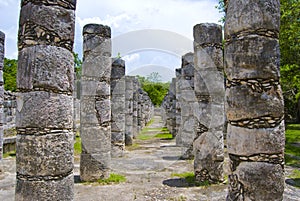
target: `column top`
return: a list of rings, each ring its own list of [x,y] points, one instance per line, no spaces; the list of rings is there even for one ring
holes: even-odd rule
[[[222,26],[214,23],[202,23],[195,25],[193,29],[194,40],[195,42],[201,44],[199,45],[206,44],[218,44],[222,43]]]
[[[31,3],[37,5],[54,6],[59,6],[68,9],[75,10],[76,8],[76,4],[77,0],[22,0],[21,2],[21,6],[25,6],[26,4]]]
[[[5,35],[1,30],[0,32],[0,40],[4,41],[5,37]]]
[[[111,28],[109,26],[98,24],[86,24],[83,28],[83,35],[88,34],[100,35],[101,36],[107,38],[111,38]]]

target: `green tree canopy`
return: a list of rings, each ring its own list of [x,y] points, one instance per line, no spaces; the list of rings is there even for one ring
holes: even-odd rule
[[[15,92],[17,88],[16,82],[17,68],[17,60],[13,59],[4,58],[4,67],[3,71],[4,85],[4,89],[7,90]]]
[[[165,83],[159,82],[156,76],[152,77],[149,78],[149,76],[146,78],[141,76],[137,76],[138,79],[141,84],[143,90],[148,93],[148,95],[155,106],[160,106],[163,100],[169,89],[170,83],[170,82]],[[160,75],[157,73],[152,73],[150,74],[157,75],[157,74]],[[151,79],[154,78],[156,79]]]

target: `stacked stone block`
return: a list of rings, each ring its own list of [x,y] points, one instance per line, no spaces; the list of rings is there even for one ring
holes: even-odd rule
[[[121,156],[124,154],[125,146],[125,61],[119,58],[114,58],[112,62],[111,79],[111,148],[112,146],[111,153],[114,158],[115,157]]]
[[[139,87],[139,83],[137,78],[135,77],[133,81],[133,138],[137,138],[136,137],[139,132],[138,127],[138,116],[139,100],[139,93],[138,91]]]
[[[111,61],[111,29],[107,26],[96,24],[89,24],[84,26],[83,31],[83,53],[84,57],[82,66],[81,89],[81,110],[80,129],[82,145],[82,151],[80,161],[80,176],[83,181],[95,181],[102,178],[107,178],[109,175],[111,156],[111,105],[110,88],[111,70],[112,66]]]
[[[175,89],[176,93],[175,98],[176,98],[175,103],[175,114],[176,112],[175,119],[175,130],[176,136],[179,135],[180,137],[181,133],[181,90],[180,86],[181,78],[181,68],[175,70],[176,74],[176,80]]]
[[[188,53],[182,56],[181,78],[179,81],[179,88],[181,95],[181,100],[179,100],[181,105],[181,118],[180,133],[176,137],[176,144],[183,147],[183,151],[182,156],[183,159],[192,159],[194,155],[193,152],[193,141],[195,136],[194,125],[194,104],[195,100],[194,85],[194,53]]]
[[[54,1],[22,0],[21,7],[19,25],[18,46],[19,50],[18,65],[17,86],[19,93],[17,101],[16,127],[17,131],[16,174],[17,179],[16,186],[15,200],[73,200],[74,195],[73,190],[74,183],[73,168],[73,104],[72,95],[73,91],[74,61],[72,52],[74,39],[75,15],[75,11],[76,1],[64,1],[60,0]]]
[[[125,79],[126,84],[125,103],[126,112],[125,113],[125,144],[126,146],[134,144],[133,143],[133,92],[133,83],[134,77],[132,76],[126,76]]]
[[[4,33],[0,31],[0,162],[2,159],[3,151],[3,147],[4,129],[4,104],[3,106],[4,100],[4,86],[3,75],[4,57],[4,47],[5,35]]]
[[[226,112],[228,121],[227,142],[228,149],[231,165],[231,173],[229,176],[229,189],[227,200],[282,200],[284,188],[284,148],[285,144],[284,129],[284,108],[281,88],[279,82],[280,78],[279,67],[280,54],[279,48],[280,0],[263,1],[255,0],[250,3],[244,0],[232,0],[228,2],[225,26],[225,37],[226,41],[225,50],[225,71],[227,76],[226,91]]]
[[[194,150],[195,156],[194,165],[194,169],[196,181],[201,182],[208,181],[211,183],[217,183],[223,181],[224,144],[223,141],[223,131],[225,119],[224,103],[225,89],[224,85],[223,64],[222,37],[222,30],[221,26],[216,24],[205,23],[194,26],[194,49],[195,55],[194,59],[195,63],[195,94],[197,98],[195,112],[195,129],[196,135],[194,139]]]
[[[175,90],[176,82],[176,78],[173,78],[171,84],[170,82],[170,87],[168,92],[164,98],[161,108],[162,108],[161,114],[162,112],[163,120],[165,125],[168,129],[174,138],[176,135],[175,129],[176,125],[176,95]]]

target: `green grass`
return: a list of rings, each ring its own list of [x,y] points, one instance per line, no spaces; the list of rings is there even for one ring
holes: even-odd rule
[[[285,153],[285,164],[288,165],[296,167],[300,167],[300,159],[299,161],[300,155],[300,148],[299,144],[297,147],[296,143],[299,143],[300,145],[300,124],[289,124],[291,125],[287,125],[286,134],[285,133],[286,138]]]
[[[14,157],[16,156],[16,151],[10,151],[12,152],[8,152],[3,154],[3,158]]]
[[[80,155],[82,151],[81,144],[81,139],[79,135],[77,133],[74,145],[74,154],[76,155]]]
[[[112,173],[111,173],[109,177],[110,178],[105,179],[101,179],[97,180],[97,184],[98,183],[102,185],[113,184],[117,184],[122,182],[126,182],[126,177],[123,175]]]
[[[294,186],[298,188],[300,188],[300,170],[295,169],[289,177],[290,178],[295,182],[295,185]]]
[[[153,137],[156,137],[154,138],[167,139],[173,139],[173,138],[172,134],[171,134],[167,132],[165,133],[159,133]]]
[[[132,145],[128,146],[126,146],[126,150],[128,151],[131,151],[136,150],[140,148],[140,145],[137,143],[133,143]]]
[[[210,185],[209,181],[200,182],[196,182],[195,177],[195,176],[194,172],[185,172],[183,173],[173,173],[172,172],[171,177],[178,177],[184,179],[185,179],[186,182],[191,186],[208,186]]]
[[[154,121],[153,117],[146,125],[146,127],[151,125]]]

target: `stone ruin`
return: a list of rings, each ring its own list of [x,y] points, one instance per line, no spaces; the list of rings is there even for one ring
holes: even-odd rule
[[[284,188],[284,134],[283,99],[279,81],[279,46],[278,42],[280,14],[279,1],[264,2],[256,0],[250,4],[246,1],[232,0],[228,2],[225,30],[224,66],[223,64],[221,27],[214,24],[199,24],[194,27],[194,53],[185,54],[182,59],[182,68],[176,70],[176,78],[172,80],[169,93],[164,100],[163,107],[166,112],[164,121],[179,145],[184,147],[183,159],[195,157],[194,166],[196,181],[222,182],[224,155],[223,143],[224,105],[228,122],[227,144],[231,170],[227,200],[282,200]],[[21,5],[19,39],[18,43],[19,55],[17,85],[19,93],[16,100],[17,155],[16,160],[17,167],[16,200],[74,200],[73,155],[73,74],[74,59],[71,51],[73,47],[76,1],[45,1],[23,0]],[[82,149],[80,169],[82,181],[91,181],[109,176],[110,158],[124,151],[124,147],[132,145],[133,140],[151,118],[154,108],[147,94],[142,89],[136,77],[124,76],[125,64],[121,59],[111,59],[110,28],[102,25],[90,24],[85,26],[83,31],[84,43],[84,58],[81,85],[81,125]],[[0,82],[0,148],[2,151],[3,131],[3,78]],[[4,34],[0,31],[0,72],[3,68],[4,46]],[[226,92],[224,92],[223,66],[226,74]],[[123,124],[119,127],[118,119]],[[224,104],[224,93],[226,100]]]
[[[182,139],[190,139],[191,134],[185,119],[190,115],[194,115],[194,125],[195,137],[193,141],[194,169],[197,181],[208,181],[213,184],[223,180],[224,147],[223,138],[226,131],[224,127],[226,118],[228,122],[227,131],[227,142],[231,172],[229,176],[229,192],[226,200],[282,200],[284,185],[284,144],[283,99],[279,81],[279,46],[278,42],[279,26],[279,0],[271,3],[256,1],[252,3],[231,0],[228,5],[227,16],[225,26],[225,63],[223,66],[222,38],[222,30],[220,26],[213,24],[199,24],[194,27],[194,48],[195,52],[194,59],[194,96],[196,97],[195,106],[191,107],[188,94],[184,89],[185,85],[184,58],[181,69],[176,69],[176,84],[175,97],[171,87],[161,107],[167,112],[164,118],[165,124],[170,130],[174,129],[178,145],[185,146]],[[224,65],[227,78],[225,96],[223,67]],[[259,18],[249,18],[246,16],[255,16],[256,10],[261,10]],[[171,116],[177,117],[175,126],[169,120]],[[193,108],[194,114],[189,113],[189,107]],[[171,109],[175,100],[176,110]],[[224,107],[226,107],[226,117],[225,119]]]
[[[223,180],[224,145],[223,140],[223,129],[225,120],[224,105],[224,100],[225,90],[224,86],[223,63],[222,40],[222,29],[220,25],[212,24],[199,24],[194,26],[195,76],[195,83],[194,85],[197,102],[195,110],[195,125],[196,135],[193,144],[195,157],[194,164],[194,168],[196,180],[200,182],[208,181],[211,183],[217,183]]]
[[[227,6],[227,13],[225,25],[225,71],[227,76],[226,89],[226,111],[228,122],[227,144],[231,167],[231,173],[229,176],[229,190],[227,200],[282,200],[284,188],[284,150],[285,144],[284,111],[283,97],[280,85],[279,60],[280,62],[279,39],[280,11],[280,0],[268,1],[253,0],[250,5],[248,1],[244,1],[230,0]]]
[[[80,133],[82,145],[82,152],[80,158],[80,178],[84,181],[95,181],[102,178],[107,178],[109,174],[111,155],[111,95],[110,84],[112,64],[111,63],[111,32],[110,27],[96,24],[88,24],[83,29],[83,58],[81,82],[81,104]]]
[[[3,110],[4,104],[3,106],[4,98],[4,87],[3,74],[4,56],[4,47],[5,35],[4,33],[0,31],[0,162],[2,159],[3,148],[4,130],[4,108]],[[1,173],[1,169],[0,171]]]
[[[19,24],[18,47],[19,48],[17,86],[18,90],[16,122],[17,135],[16,164],[17,179],[15,197],[16,200],[74,200],[73,149],[73,100],[72,96],[73,90],[74,64],[74,58],[72,53],[74,40],[75,18],[75,13],[76,1],[46,1],[22,0],[21,7]]]

